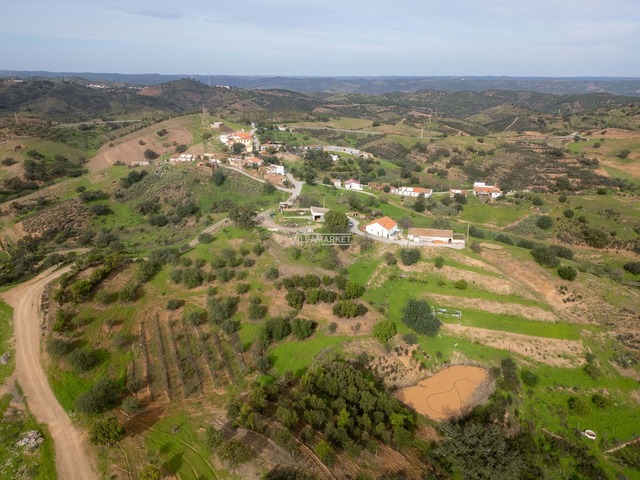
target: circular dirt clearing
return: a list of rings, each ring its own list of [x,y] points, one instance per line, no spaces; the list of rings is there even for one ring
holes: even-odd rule
[[[473,366],[457,365],[446,368],[430,378],[422,381],[416,385],[398,391],[396,395],[398,399],[418,412],[435,420],[444,420],[458,415],[467,407],[471,406],[471,401],[479,387],[485,383],[489,377],[488,371],[483,368]]]

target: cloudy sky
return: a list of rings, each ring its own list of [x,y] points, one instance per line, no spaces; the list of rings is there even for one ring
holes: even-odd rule
[[[640,0],[447,0],[243,0],[238,2],[214,0],[4,0],[0,12],[0,69],[96,72],[188,74],[351,76],[411,75],[605,76],[640,76]]]

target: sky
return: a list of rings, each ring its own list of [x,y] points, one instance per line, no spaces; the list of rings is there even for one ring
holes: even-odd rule
[[[0,70],[38,70],[72,72],[311,76],[459,76],[467,75],[640,77],[640,0],[451,0],[447,2],[430,0],[243,0],[239,2],[212,0],[4,0],[0,9]]]

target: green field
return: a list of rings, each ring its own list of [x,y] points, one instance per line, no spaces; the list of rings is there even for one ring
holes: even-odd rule
[[[4,384],[7,378],[12,374],[15,367],[14,349],[11,346],[11,339],[13,332],[13,316],[13,309],[3,301],[0,301],[0,357],[8,352],[9,356],[7,363],[4,365],[0,365],[0,385]]]

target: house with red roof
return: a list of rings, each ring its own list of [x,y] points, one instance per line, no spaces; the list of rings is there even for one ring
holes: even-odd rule
[[[398,224],[393,220],[389,217],[386,216],[379,219],[373,221],[365,226],[365,232],[378,237],[387,238],[391,238],[399,233]]]
[[[345,182],[345,187],[343,188],[354,190],[363,190],[363,188],[360,182],[354,179],[350,179]]]
[[[473,191],[475,196],[483,197],[489,197],[494,199],[502,195],[502,191],[497,186],[487,185],[483,182],[474,182],[474,186]]]

